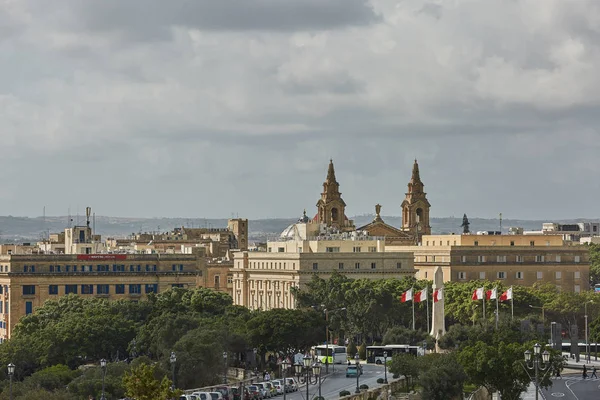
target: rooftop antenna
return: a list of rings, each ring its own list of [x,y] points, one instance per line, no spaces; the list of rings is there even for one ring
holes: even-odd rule
[[[95,217],[95,213],[93,213],[93,223],[92,234],[95,234],[95,228],[96,222]]]
[[[500,232],[502,232],[502,213],[499,213],[499,224]]]
[[[68,209],[68,226],[69,230],[71,228],[71,224],[73,220],[71,217],[70,210],[70,206]]]
[[[43,227],[42,225],[43,230],[43,234],[42,238],[43,240],[47,238],[45,236],[46,226],[46,208],[47,207],[43,206]]]
[[[87,228],[90,228],[90,221],[91,211],[91,207],[86,207],[86,224]]]

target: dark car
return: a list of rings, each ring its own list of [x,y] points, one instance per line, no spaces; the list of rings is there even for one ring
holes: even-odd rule
[[[250,395],[250,399],[253,400],[263,400],[263,398],[262,394],[260,390],[257,386],[251,385],[247,387]]]
[[[244,388],[244,398],[242,399],[241,395],[241,391],[240,388],[236,387],[231,387],[229,388],[231,399],[231,400],[252,400],[249,392],[247,388]]]
[[[222,394],[223,398],[223,400],[231,400],[230,397],[230,395],[229,388],[225,386],[219,386],[214,389],[215,392],[218,392]]]

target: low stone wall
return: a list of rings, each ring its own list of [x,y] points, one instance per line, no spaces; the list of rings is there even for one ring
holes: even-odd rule
[[[404,377],[390,382],[388,384],[379,386],[379,387],[363,391],[358,394],[354,394],[338,398],[341,400],[391,400],[392,398],[397,399],[401,398],[415,400],[420,400],[420,394],[407,394],[405,393],[400,395],[401,397],[394,393],[400,392],[405,386]],[[391,392],[393,397],[389,397]]]

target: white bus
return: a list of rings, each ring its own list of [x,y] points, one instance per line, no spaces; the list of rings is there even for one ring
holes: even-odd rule
[[[411,354],[415,356],[424,354],[423,348],[419,346],[402,345],[390,344],[392,345],[378,346],[367,346],[367,363],[383,364],[384,360],[384,352],[387,352],[387,360],[390,361],[393,356],[397,354]]]
[[[346,347],[332,344],[333,345],[318,345],[311,348],[314,355],[316,359],[321,361],[321,363],[335,364],[339,364],[346,363],[348,358]]]

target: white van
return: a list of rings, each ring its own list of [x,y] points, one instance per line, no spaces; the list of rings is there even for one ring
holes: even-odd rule
[[[208,392],[193,392],[192,395],[195,396],[196,396],[197,400],[212,400],[212,397],[210,393]]]

